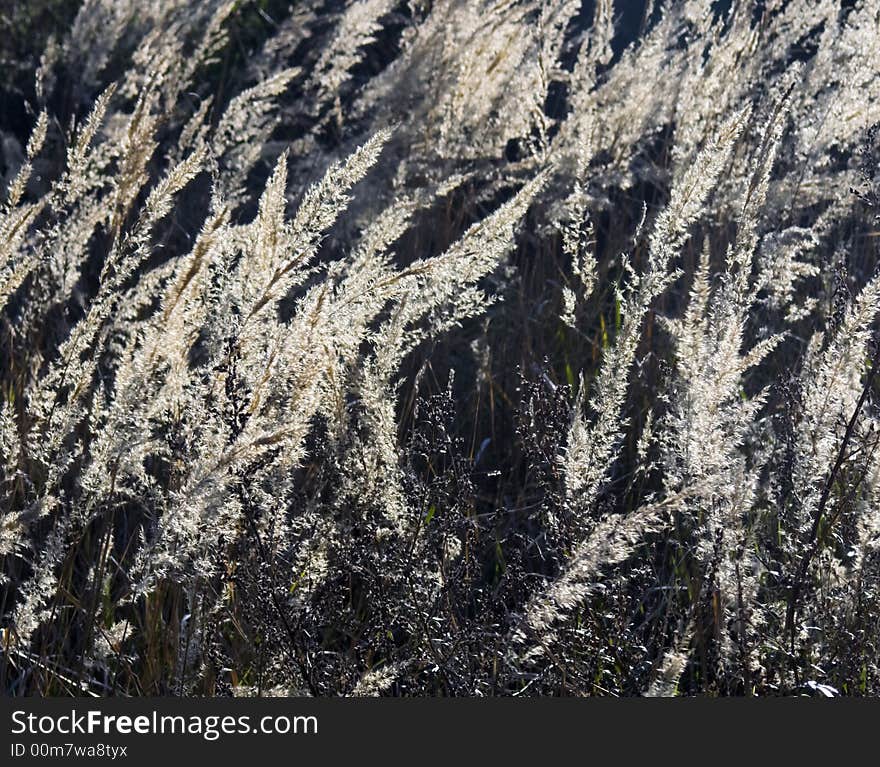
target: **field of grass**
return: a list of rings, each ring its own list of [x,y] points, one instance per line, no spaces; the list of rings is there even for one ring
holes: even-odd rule
[[[880,346],[876,335],[880,295],[880,7],[867,0],[35,0],[0,7],[0,685],[7,696],[31,695],[870,696],[880,694]]]

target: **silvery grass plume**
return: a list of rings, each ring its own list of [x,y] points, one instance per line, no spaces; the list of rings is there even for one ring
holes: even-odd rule
[[[699,214],[740,133],[746,114],[734,115],[722,126],[718,136],[705,147],[698,160],[673,193],[667,206],[657,219],[651,236],[647,272],[641,275],[632,274],[634,285],[621,299],[624,323],[615,344],[605,353],[590,406],[596,415],[596,421],[590,424],[583,416],[583,394],[578,397],[562,462],[568,499],[582,517],[579,526],[589,531],[589,516],[606,472],[613,459],[626,420],[621,412],[628,387],[628,373],[634,363],[642,322],[652,302],[673,278],[669,270],[671,259],[684,242],[689,227]],[[621,562],[645,533],[658,526],[663,504],[650,504],[632,514],[603,520],[578,543],[563,574],[544,591],[531,599],[523,619],[525,628],[516,629],[515,636],[518,641],[542,642],[542,634],[567,613],[577,607],[588,594],[601,567]]]
[[[670,412],[661,429],[665,462],[665,486],[674,493],[698,483],[705,489],[681,509],[696,529],[695,557],[707,573],[713,570],[720,608],[715,624],[725,658],[730,656],[728,626],[734,627],[744,665],[749,663],[744,629],[757,593],[757,581],[747,554],[753,543],[750,528],[756,518],[756,495],[762,472],[761,453],[751,448],[752,460],[747,460],[743,453],[751,439],[767,396],[766,390],[746,397],[744,376],[763,361],[783,339],[779,333],[759,341],[750,349],[743,351],[749,317],[756,302],[760,283],[752,279],[760,213],[765,203],[770,176],[786,117],[785,99],[770,109],[771,119],[759,144],[761,152],[743,202],[736,239],[727,250],[721,286],[711,291],[708,248],[702,250],[686,310],[681,320],[666,320],[674,348],[677,374],[670,397]]]
[[[567,493],[572,502],[582,509],[589,509],[593,504],[605,472],[614,458],[614,452],[624,424],[621,409],[627,393],[629,372],[634,362],[643,320],[653,301],[673,278],[669,263],[684,242],[687,231],[697,218],[739,135],[747,114],[739,114],[727,121],[722,127],[717,138],[708,144],[688,173],[674,190],[667,206],[656,221],[651,235],[647,271],[640,276],[632,272],[633,285],[620,297],[623,326],[615,343],[606,353],[595,383],[595,393],[589,404],[596,417],[594,424],[587,423],[582,412],[584,395],[581,391],[573,418],[563,462]]]
[[[392,379],[405,357],[421,343],[441,334],[485,310],[493,300],[477,287],[478,281],[499,266],[501,260],[514,245],[513,232],[544,183],[544,176],[538,175],[488,218],[471,226],[458,241],[442,254],[429,259],[417,260],[401,272],[389,274],[383,281],[394,288],[397,299],[389,311],[389,318],[378,330],[372,341],[374,355],[364,361],[357,385],[364,411],[365,441],[356,448],[361,455],[352,457],[351,465],[359,466],[358,474],[350,478],[352,492],[374,491],[389,522],[401,530],[405,529],[406,506],[401,486],[400,463],[396,447],[397,424],[394,414],[399,383]],[[375,269],[370,279],[377,279]]]
[[[687,663],[689,646],[693,638],[694,627],[691,622],[674,644],[664,654],[657,668],[656,675],[649,688],[645,693],[645,697],[674,697],[678,692],[678,684]]]

